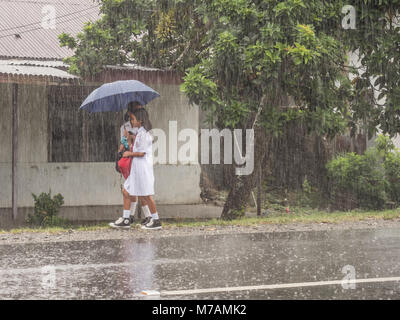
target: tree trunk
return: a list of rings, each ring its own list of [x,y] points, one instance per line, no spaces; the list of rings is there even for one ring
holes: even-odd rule
[[[244,216],[246,204],[252,190],[256,186],[258,177],[262,172],[262,163],[267,153],[267,149],[269,144],[270,138],[266,133],[265,128],[258,126],[254,126],[254,170],[252,174],[244,176],[235,176],[231,190],[225,203],[221,218],[227,220],[238,218]]]
[[[241,175],[235,175],[230,192],[224,206],[221,216],[222,219],[229,220],[242,217],[245,215],[245,210],[247,202],[252,190],[257,185],[258,176],[262,174],[262,165],[267,154],[269,146],[272,140],[272,135],[267,133],[266,129],[257,123],[259,117],[267,101],[271,101],[270,105],[281,105],[285,102],[283,100],[287,96],[281,94],[280,84],[279,79],[273,82],[276,84],[272,87],[275,88],[267,94],[263,95],[260,101],[258,112],[249,120],[247,128],[254,128],[254,170],[252,174],[240,176]]]

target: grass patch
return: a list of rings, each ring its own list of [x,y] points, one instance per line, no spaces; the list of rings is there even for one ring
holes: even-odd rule
[[[218,219],[196,221],[186,220],[163,221],[163,228],[180,228],[184,227],[189,228],[224,226],[251,226],[267,224],[313,223],[328,223],[335,224],[340,223],[361,221],[370,220],[392,220],[400,218],[400,209],[380,211],[365,211],[357,210],[346,212],[328,212],[315,209],[299,208],[292,208],[290,213],[279,211],[272,211],[265,216],[259,217],[246,217],[229,221]],[[31,228],[33,227],[19,228],[8,230],[0,230],[0,234],[11,233],[13,234],[35,232],[44,232],[52,234],[74,231],[96,231],[110,229],[107,222],[91,225],[76,225],[66,224],[59,226]]]

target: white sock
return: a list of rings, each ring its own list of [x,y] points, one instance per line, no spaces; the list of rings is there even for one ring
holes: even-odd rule
[[[157,211],[156,213],[152,214],[151,213],[153,220],[158,220],[159,218]]]
[[[134,216],[136,210],[137,204],[137,202],[131,202],[131,206],[130,213],[131,216]]]
[[[151,213],[148,206],[147,205],[142,207],[145,217],[146,218],[151,216]]]
[[[123,210],[123,218],[125,218],[129,219],[130,217],[130,210]]]

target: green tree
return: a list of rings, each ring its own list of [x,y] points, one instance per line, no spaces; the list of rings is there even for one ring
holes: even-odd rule
[[[356,29],[343,33],[343,40],[350,51],[357,52],[361,60],[359,71],[360,75],[353,80],[354,92],[352,104],[353,120],[353,126],[358,119],[363,121],[371,136],[376,133],[378,125],[382,131],[392,136],[400,131],[400,36],[400,0],[354,0],[348,2],[356,8]]]
[[[394,24],[400,0],[357,0],[349,1],[333,0],[329,1],[315,0],[209,0],[199,1],[177,0],[103,0],[101,4],[102,18],[95,23],[87,25],[81,34],[75,39],[66,34],[60,35],[61,43],[77,50],[75,56],[69,59],[72,71],[85,76],[98,72],[106,64],[124,63],[128,61],[144,65],[178,70],[185,73],[182,89],[192,102],[209,112],[212,120],[220,128],[253,128],[255,133],[255,170],[250,176],[236,176],[221,217],[228,219],[243,215],[246,202],[258,176],[271,136],[281,134],[283,126],[292,120],[303,121],[309,131],[332,137],[350,127],[354,132],[361,124],[372,134],[379,125],[384,133],[395,134],[400,128],[399,114],[400,106],[399,90],[400,72],[399,27]],[[349,4],[356,8],[356,29],[349,30],[342,28],[342,7]],[[349,66],[348,53],[357,50],[360,56],[362,68],[357,69]],[[387,98],[385,103],[377,104],[372,93],[376,90],[373,85],[378,86],[382,93],[379,98]],[[357,76],[352,82],[349,75],[353,73]]]
[[[207,44],[202,41],[209,26],[203,22],[202,17],[197,11],[201,0],[96,0],[100,5],[101,18],[94,22],[88,22],[75,38],[66,33],[62,33],[59,37],[61,45],[75,50],[75,56],[65,59],[70,66],[70,71],[83,77],[89,77],[103,70],[105,65],[121,65],[125,63],[135,63],[146,66],[184,71],[187,66],[192,66],[198,62],[200,57],[206,53]]]

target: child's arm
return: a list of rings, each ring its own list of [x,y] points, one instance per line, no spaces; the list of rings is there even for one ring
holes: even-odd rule
[[[129,149],[130,145],[129,147],[129,134],[127,130],[126,131],[125,129],[124,134],[121,138],[121,144],[124,145],[125,149]]]
[[[145,153],[143,152],[134,152],[126,151],[125,153],[124,151],[123,157],[144,157],[145,155]]]
[[[134,134],[130,134],[129,137],[128,141],[129,145],[129,150],[133,150],[133,147],[135,143],[136,137],[136,135]]]
[[[144,157],[146,153],[142,151],[147,151],[148,147],[146,150],[146,144],[150,144],[150,147],[152,143],[151,136],[147,134],[144,136],[136,137],[136,139],[141,139],[137,141],[137,147],[136,152],[132,152],[128,151],[123,154],[123,157]]]

